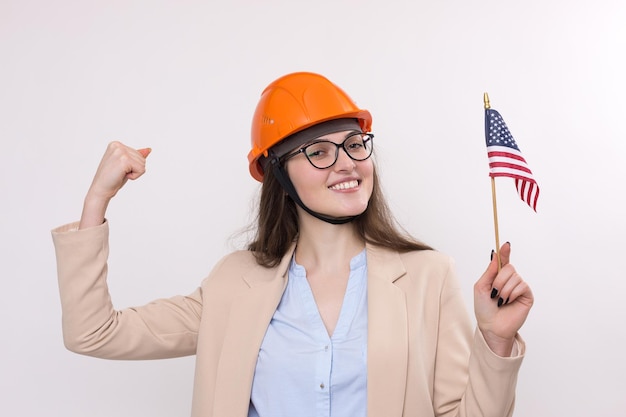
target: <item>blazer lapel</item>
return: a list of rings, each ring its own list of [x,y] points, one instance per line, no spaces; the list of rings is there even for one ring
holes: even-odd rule
[[[406,387],[408,359],[408,330],[406,300],[404,292],[394,284],[394,281],[406,273],[398,253],[367,245],[368,282],[368,368],[367,397],[368,417],[402,417]]]
[[[367,245],[368,279],[368,372],[367,400],[368,417],[402,417],[406,385],[408,357],[407,310],[404,292],[394,285],[394,281],[404,274],[405,270],[397,253]],[[247,417],[251,387],[260,346],[270,321],[286,287],[288,267],[294,250],[295,244],[287,253],[277,268],[269,269],[259,268],[243,278],[250,287],[233,303],[217,373],[217,384],[213,407],[214,417]]]
[[[279,266],[271,269],[260,267],[242,278],[251,287],[233,302],[217,373],[217,382],[214,405],[214,417],[220,417],[247,416],[250,399],[250,393],[259,350],[267,328],[279,303],[286,286],[288,268],[295,246],[295,244],[283,258]]]

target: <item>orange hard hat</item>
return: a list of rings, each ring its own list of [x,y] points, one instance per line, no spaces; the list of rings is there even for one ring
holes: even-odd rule
[[[355,103],[343,90],[321,75],[308,72],[296,72],[281,77],[266,87],[257,106],[253,117],[251,133],[251,149],[248,155],[250,174],[258,181],[263,181],[263,169],[259,163],[259,158],[263,156],[267,157],[269,149],[289,136],[302,130],[322,122],[337,119],[350,118],[357,119],[363,132],[369,132],[371,127],[372,119],[370,112],[359,108]]]

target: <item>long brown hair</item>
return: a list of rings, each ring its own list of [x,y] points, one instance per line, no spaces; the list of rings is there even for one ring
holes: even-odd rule
[[[265,172],[261,191],[259,208],[256,220],[256,236],[248,245],[248,250],[253,252],[258,264],[268,267],[272,267],[278,265],[288,249],[297,237],[299,231],[298,224],[298,216],[295,203],[288,197],[270,169]],[[401,252],[428,250],[432,248],[416,239],[399,226],[392,214],[386,202],[380,185],[378,176],[374,166],[373,179],[373,190],[366,210],[353,221],[358,234],[366,243],[392,249]]]

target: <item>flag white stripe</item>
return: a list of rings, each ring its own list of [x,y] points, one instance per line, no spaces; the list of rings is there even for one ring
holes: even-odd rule
[[[519,166],[524,167],[530,170],[529,166],[523,161],[522,161],[501,156],[492,156],[490,157],[489,158],[489,162],[492,163],[496,163],[498,162],[510,164],[515,164]]]
[[[512,148],[504,146],[490,145],[488,146],[487,147],[487,151],[490,152],[500,152],[513,154],[518,156],[523,159],[521,152]]]

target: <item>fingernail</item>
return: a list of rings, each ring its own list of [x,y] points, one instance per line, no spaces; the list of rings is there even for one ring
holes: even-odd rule
[[[490,299],[494,299],[497,296],[498,292],[499,291],[495,288],[493,288],[490,296],[492,298]]]
[[[501,307],[502,306],[504,302],[503,298],[499,297],[501,298],[499,298],[497,303],[498,307]]]
[[[490,256],[490,261],[494,259],[493,258],[495,252],[492,248]]]
[[[509,244],[507,245],[511,246],[511,243],[508,241],[504,243]]]
[[[507,298],[504,304],[505,304],[505,305],[509,303],[510,297],[507,297]]]

